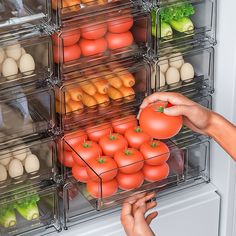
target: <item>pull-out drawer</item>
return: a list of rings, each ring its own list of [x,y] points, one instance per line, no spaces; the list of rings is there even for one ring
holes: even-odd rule
[[[1,44],[0,49],[0,89],[21,84],[33,81],[40,81],[44,80],[49,79],[53,72],[53,62],[52,53],[51,38],[42,34],[43,33],[38,32],[38,35],[33,37],[29,37],[25,39],[21,39],[7,40]]]
[[[47,187],[42,189],[43,186],[34,186],[26,182],[22,186],[18,186],[18,188],[9,186],[10,191],[4,195],[1,194],[0,201],[0,235],[29,235],[44,234],[49,233],[55,231],[59,231],[61,227],[60,225],[58,199],[58,193],[56,187]]]

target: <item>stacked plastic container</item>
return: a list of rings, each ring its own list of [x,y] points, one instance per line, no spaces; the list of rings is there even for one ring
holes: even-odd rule
[[[131,163],[120,164],[116,157],[116,151],[107,150],[109,141],[118,139],[123,142],[126,158],[134,151],[141,151],[141,146],[131,144],[125,133],[128,128],[133,128],[139,134],[137,115],[140,105],[145,97],[156,91],[174,91],[182,93],[204,106],[211,108],[211,95],[214,91],[214,58],[216,7],[216,1],[140,1],[118,0],[50,0],[36,1],[27,0],[23,1],[10,1],[6,4],[0,1],[0,11],[5,12],[0,18],[0,39],[0,111],[0,139],[1,143],[0,170],[0,235],[18,235],[47,234],[55,230],[59,231],[103,214],[107,214],[125,200],[138,194],[155,190],[159,191],[159,196],[209,180],[209,149],[210,143],[207,137],[194,133],[185,127],[173,139],[161,141],[155,139],[151,144],[153,148],[162,144],[166,151]],[[113,167],[100,172],[90,159],[95,159],[101,165],[112,159]],[[27,208],[34,208],[33,215],[26,217]],[[154,177],[147,174],[154,170],[159,174]],[[104,144],[100,138],[108,137]],[[121,182],[125,177],[128,182]]]

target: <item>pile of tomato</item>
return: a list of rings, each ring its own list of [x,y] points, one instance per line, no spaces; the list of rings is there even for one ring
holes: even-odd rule
[[[169,158],[170,154],[169,148],[165,143],[158,140],[154,140],[138,126],[137,120],[135,116],[132,115],[120,118],[107,123],[100,124],[96,126],[89,127],[85,130],[81,130],[66,138],[64,144],[64,154],[59,156],[59,160],[64,166],[72,168],[72,176],[78,181],[86,184],[86,190],[93,198],[104,198],[114,195],[119,189],[124,190],[130,190],[138,188],[146,181],[151,182],[159,181],[165,179],[169,174],[169,165],[166,163]]]
[[[134,40],[133,36],[130,30],[134,23],[133,16],[128,13],[127,14],[115,17],[106,17],[110,20],[99,22],[93,21],[93,23],[87,23],[83,24],[80,28],[72,31],[63,31],[59,33],[55,33],[52,37],[54,45],[54,61],[57,63],[61,63],[79,59],[81,56],[85,57],[103,54],[106,50],[112,50],[119,49],[131,46]],[[61,48],[63,48],[63,53],[61,52]]]

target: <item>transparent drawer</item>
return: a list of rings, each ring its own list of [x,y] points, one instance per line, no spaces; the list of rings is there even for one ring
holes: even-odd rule
[[[1,99],[0,104],[0,138],[4,141],[15,139],[32,135],[45,133],[53,129],[55,123],[54,92],[46,86],[40,88],[33,84],[32,85],[22,86],[17,86],[13,88],[4,90],[0,94]]]
[[[149,42],[150,18],[149,14],[140,10],[125,8],[117,9],[111,11],[96,13],[95,15],[83,17],[79,17],[75,22],[73,21],[69,22],[63,26],[61,32],[55,33],[52,37],[54,44],[54,61],[58,66],[58,75],[78,70],[83,67],[90,67],[97,64],[101,64],[105,62],[109,62],[116,59],[124,58],[130,55],[134,55],[140,54],[146,49]]]
[[[55,231],[60,231],[60,227],[58,202],[57,189],[54,187],[48,187],[42,190],[42,186],[38,187],[32,185],[25,182],[22,186],[17,188],[12,188],[10,185],[11,192],[5,195],[1,195],[0,200],[0,235],[33,235],[40,234],[40,235]]]
[[[64,75],[64,80],[68,80],[61,87],[56,89],[56,110],[58,114],[61,129],[69,130],[73,130],[75,125],[80,125],[83,119],[83,125],[95,122],[98,117],[109,118],[114,112],[119,113],[116,111],[126,107],[139,106],[146,95],[150,94],[150,66],[145,61],[132,59],[120,60],[113,63],[103,64],[89,69],[71,73]]]
[[[161,57],[156,61],[154,66],[155,70],[152,76],[152,89],[155,91],[175,91],[200,90],[208,90],[211,94],[214,90],[214,49],[211,47],[197,47],[187,51],[179,52],[169,53]]]
[[[14,0],[1,0],[0,3],[0,26],[1,32],[6,31],[10,31],[16,29],[21,29],[30,27],[44,23],[49,22],[51,17],[51,8],[50,1],[48,0],[20,0],[22,1]]]
[[[216,2],[211,0],[205,0],[201,1],[187,1],[183,3],[174,3],[162,4],[158,7],[154,7],[152,11],[152,37],[154,53],[157,53],[160,48],[167,47],[170,43],[174,43],[178,45],[185,44],[191,42],[205,41],[209,41],[213,43],[216,41],[215,35],[216,25]]]
[[[39,81],[48,79],[52,75],[53,69],[53,62],[52,53],[51,38],[43,35],[39,33],[36,37],[27,38],[27,39],[7,41],[2,43],[0,47],[0,89],[5,88],[11,86],[15,86],[19,84],[23,85],[22,84],[33,81]]]
[[[40,140],[35,140],[31,137],[27,139],[21,139],[11,142],[1,143],[0,156],[0,183],[1,193],[8,191],[8,187],[17,184],[17,185],[27,180],[31,180],[33,182],[39,182],[45,180],[53,179],[56,180],[57,172],[57,158],[56,143],[52,138],[48,138]]]

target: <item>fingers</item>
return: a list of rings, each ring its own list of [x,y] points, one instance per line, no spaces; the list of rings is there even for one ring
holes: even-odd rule
[[[138,200],[146,196],[148,194],[146,193],[138,193],[140,194],[135,194],[135,195],[130,197],[126,199],[125,198],[125,202],[127,202],[131,204],[133,204]]]
[[[186,105],[177,105],[169,108],[165,108],[164,111],[164,113],[169,116],[179,116],[181,115],[188,116],[191,111],[192,106]]]
[[[132,205],[126,202],[126,203],[123,204],[121,214],[121,222],[125,229],[126,228],[132,227],[133,223],[134,219],[133,221],[132,210]]]
[[[151,213],[146,217],[146,221],[148,225],[150,224],[153,219],[157,217],[158,213],[157,211]]]

